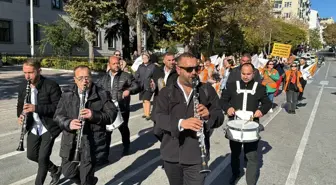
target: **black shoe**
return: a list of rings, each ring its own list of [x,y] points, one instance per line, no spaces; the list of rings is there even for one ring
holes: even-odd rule
[[[130,147],[128,146],[126,147],[124,147],[122,154],[124,156],[129,155],[130,151]]]
[[[56,172],[50,174],[50,175],[52,179],[50,183],[50,185],[57,185],[59,182],[62,170],[61,166],[58,167]]]
[[[146,115],[142,115],[142,118],[146,118]]]
[[[242,176],[243,175],[232,175],[232,177],[230,179],[229,183],[230,185],[234,185],[237,184],[237,183],[240,179]]]
[[[97,184],[98,180],[98,178],[97,177],[93,177],[92,184],[95,185]]]
[[[151,120],[151,118],[152,117],[148,116],[146,118],[147,121]]]

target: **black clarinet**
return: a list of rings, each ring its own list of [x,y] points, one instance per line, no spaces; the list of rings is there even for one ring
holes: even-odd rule
[[[26,133],[27,121],[27,113],[22,112],[23,117],[21,131],[20,139],[18,148],[15,150],[20,151],[24,151],[24,137]],[[30,80],[27,80],[26,93],[24,100],[24,104],[31,103],[30,100],[31,86],[30,88],[31,83]]]
[[[80,106],[78,118],[80,121],[81,123],[81,127],[78,131],[77,129],[77,139],[75,152],[72,163],[73,162],[76,163],[80,163],[80,159],[81,145],[83,133],[84,126],[85,124],[85,120],[81,117],[80,112],[82,110],[85,108],[85,104],[86,94],[87,87],[85,86],[84,86],[82,91],[81,96]]]
[[[205,141],[204,128],[204,121],[202,127],[197,133],[199,145],[201,152],[201,164],[202,168],[200,172],[201,173],[210,173],[211,171],[208,166],[207,160],[206,157],[207,154],[204,139]],[[194,111],[194,117],[200,119],[201,119],[197,112],[197,107],[199,104],[199,94],[198,87],[200,82],[198,77],[192,79],[192,84],[194,95],[193,93]]]

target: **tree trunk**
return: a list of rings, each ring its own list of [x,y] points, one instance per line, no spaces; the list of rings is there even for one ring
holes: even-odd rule
[[[124,16],[122,23],[122,30],[123,28],[122,35],[122,42],[123,48],[122,46],[123,58],[126,59],[131,60],[131,52],[134,52],[132,51],[131,50],[129,35],[129,21],[127,16]]]
[[[138,54],[141,54],[142,52],[142,22],[141,18],[142,18],[140,10],[141,10],[138,3],[136,15],[136,24],[137,40],[137,50]]]
[[[208,48],[208,54],[211,56],[213,53],[213,48],[215,35],[214,31],[209,31],[210,38]]]
[[[89,43],[89,63],[93,63],[94,61],[94,54],[93,43],[91,40]]]

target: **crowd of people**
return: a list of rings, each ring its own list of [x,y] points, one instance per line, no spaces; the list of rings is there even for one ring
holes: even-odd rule
[[[264,130],[258,120],[272,110],[274,97],[280,93],[279,89],[287,93],[288,113],[295,114],[298,101],[302,100],[302,96],[307,80],[300,71],[306,67],[304,58],[300,58],[300,63],[296,63],[292,57],[285,61],[276,59],[269,59],[264,68],[257,69],[253,66],[250,54],[243,54],[238,64],[233,56],[226,57],[220,65],[215,66],[209,58],[195,56],[189,53],[184,53],[177,56],[173,53],[164,53],[163,58],[163,64],[159,66],[149,53],[145,52],[141,55],[143,62],[133,75],[129,71],[126,62],[122,59],[120,51],[116,51],[109,59],[106,73],[94,83],[89,66],[77,66],[74,70],[74,85],[62,91],[57,83],[41,75],[41,68],[39,62],[29,59],[23,63],[23,72],[30,88],[26,93],[27,83],[21,85],[19,89],[17,116],[20,124],[26,123],[25,127],[28,134],[27,143],[27,158],[38,163],[38,171],[35,181],[35,185],[43,185],[48,171],[52,178],[51,185],[58,184],[61,174],[77,184],[93,185],[98,182],[98,178],[94,176],[95,167],[104,164],[108,164],[112,132],[106,129],[106,125],[115,124],[118,113],[122,116],[122,123],[118,128],[122,136],[123,150],[123,155],[128,155],[131,147],[129,124],[131,95],[138,94],[143,104],[143,118],[154,123],[153,133],[161,143],[160,149],[163,162],[163,167],[171,185],[180,185],[184,184],[203,185],[206,174],[200,172],[205,165],[201,159],[202,152],[206,153],[207,161],[210,157],[210,138],[213,130],[221,126],[224,122],[223,110],[230,120],[234,120],[239,109],[244,111],[252,118],[246,120],[258,123],[260,130]],[[238,141],[230,138],[232,176],[229,183],[234,184],[241,176],[239,168],[239,158],[242,144],[244,148],[245,158],[247,162],[247,184],[251,185],[256,183],[258,161],[257,156],[258,140],[248,142]],[[62,131],[61,149],[59,153],[62,160],[61,166],[57,166],[49,160],[54,142]],[[74,156],[78,149],[76,145],[80,139],[79,154],[80,158],[78,162],[74,162]],[[204,132],[204,140],[197,135],[201,128]],[[205,143],[206,152],[200,149],[200,142]],[[199,85],[195,85],[194,79],[200,81]],[[190,103],[197,98],[198,104]],[[79,131],[84,135],[78,139]],[[151,101],[153,97],[153,107],[151,110]]]

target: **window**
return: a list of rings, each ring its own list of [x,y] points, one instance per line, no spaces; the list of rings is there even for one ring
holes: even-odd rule
[[[52,0],[52,7],[53,9],[57,9],[61,10],[62,8],[62,0]]]
[[[39,24],[34,23],[34,34],[33,32],[34,36],[34,44],[39,44],[40,38],[40,29],[38,25]],[[28,23],[27,26],[27,42],[30,46],[31,41],[30,43],[31,40],[30,29],[30,23]]]
[[[290,18],[291,17],[291,13],[284,13],[284,18]]]
[[[33,5],[35,6],[39,6],[39,0],[33,0]],[[30,5],[30,0],[25,0],[27,1],[27,5]]]
[[[282,6],[282,4],[280,3],[275,3],[274,6],[274,8],[281,8]]]
[[[7,43],[12,42],[12,21],[4,20],[0,20],[0,43]]]
[[[94,42],[93,43],[93,47],[100,47],[100,32],[96,31],[96,38]]]
[[[291,7],[292,3],[293,2],[285,2],[285,7]]]
[[[116,48],[116,39],[113,37],[108,37],[108,48]]]

